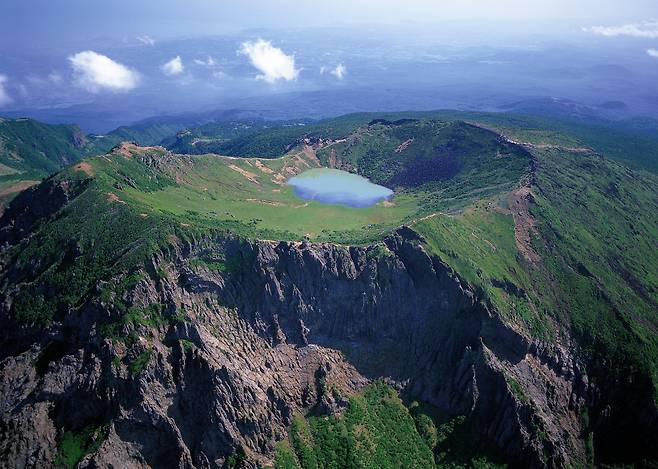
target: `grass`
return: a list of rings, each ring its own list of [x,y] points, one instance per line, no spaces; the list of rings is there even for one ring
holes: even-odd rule
[[[120,342],[134,342],[135,331],[141,328],[157,328],[172,322],[172,318],[163,316],[162,311],[164,306],[160,304],[152,304],[146,307],[133,306],[126,309],[120,320],[115,322],[107,323],[101,326],[101,335],[105,338]],[[129,335],[125,335],[126,330],[130,330]]]
[[[421,112],[357,113],[316,122],[307,122],[302,125],[286,124],[269,128],[262,122],[239,122],[211,124],[190,130],[190,138],[174,139],[164,139],[163,144],[175,151],[182,153],[198,154],[204,152],[235,156],[255,156],[269,158],[282,156],[298,142],[305,138],[313,139],[324,138],[339,139],[347,137],[361,127],[374,120],[400,121],[406,119],[431,119],[445,121],[463,121],[476,122],[498,130],[516,140],[540,144],[560,145],[567,147],[588,147],[633,168],[658,172],[658,141],[655,130],[655,124],[646,127],[635,121],[615,121],[548,118],[516,114],[448,111],[427,111]],[[203,140],[197,145],[191,145],[190,140]]]
[[[17,266],[27,266],[39,258],[38,282],[30,282],[16,295],[11,314],[20,322],[45,323],[80,306],[93,285],[137,268],[149,254],[166,247],[172,235],[182,239],[197,232],[226,233],[263,239],[328,241],[349,244],[372,244],[406,222],[425,237],[429,251],[451,266],[507,319],[520,323],[535,337],[551,341],[554,319],[574,328],[589,354],[626,353],[644,363],[656,356],[654,307],[658,288],[657,258],[650,240],[658,238],[654,177],[631,172],[596,157],[553,149],[537,150],[536,202],[531,208],[537,223],[536,251],[544,260],[538,269],[529,268],[520,257],[505,194],[527,177],[530,155],[500,142],[492,132],[461,123],[420,120],[395,123],[374,122],[317,154],[321,163],[334,154],[378,182],[398,181],[393,206],[378,205],[363,209],[301,201],[284,182],[290,175],[320,163],[299,149],[279,159],[258,159],[172,155],[160,150],[127,146],[107,156],[88,159],[85,171],[73,166],[55,179],[67,181],[80,192],[59,216],[47,223],[26,246],[16,246],[9,251]],[[234,259],[200,257],[191,263],[227,274],[240,269]],[[436,180],[417,179],[405,174],[427,164]],[[328,133],[341,134],[358,118],[349,118]],[[128,310],[119,328],[139,320]],[[413,142],[400,152],[395,149],[412,138]],[[376,249],[368,252],[371,257],[387,254]],[[573,144],[567,136],[561,144]]]
[[[365,244],[381,239],[393,229],[432,211],[461,209],[480,197],[514,187],[529,165],[529,156],[500,142],[493,133],[461,123],[449,124],[430,121],[411,121],[399,126],[374,125],[350,138],[356,140],[332,145],[331,149],[375,182],[384,183],[397,189],[392,203],[382,203],[366,208],[352,208],[339,205],[329,205],[299,199],[285,182],[291,175],[327,162],[329,148],[318,152],[318,159],[299,149],[279,159],[233,158],[210,155],[191,157],[164,154],[156,150],[131,149],[133,156],[123,154],[88,160],[97,179],[104,179],[112,196],[129,205],[143,207],[143,216],[169,216],[183,225],[219,229],[250,237],[273,239],[326,241],[348,244]],[[416,143],[402,155],[395,152],[396,148],[412,137]],[[144,165],[141,153],[145,152],[161,161]],[[427,174],[427,178],[417,178],[414,174]]]
[[[216,229],[225,229],[238,234],[268,239],[299,239],[307,237],[313,240],[355,242],[378,238],[410,218],[417,210],[417,196],[400,194],[392,207],[381,204],[368,208],[353,208],[337,205],[326,205],[311,201],[307,202],[297,197],[291,188],[283,183],[292,171],[296,172],[315,165],[312,161],[302,159],[299,154],[277,160],[233,159],[215,156],[183,157],[172,156],[168,167],[158,170],[141,167],[134,172],[121,157],[89,160],[98,176],[122,179],[118,171],[131,174],[131,186],[121,181],[108,182],[111,187],[119,183],[123,186],[122,192],[113,191],[123,201],[142,208],[145,217],[168,217],[179,220],[180,225]],[[178,180],[176,186],[169,183],[175,172]],[[139,174],[139,179],[134,178],[133,173]],[[222,265],[213,265],[218,271]]]
[[[413,225],[414,229],[424,236],[428,250],[454,269],[466,281],[477,288],[482,299],[489,302],[493,307],[509,320],[521,323],[533,336],[543,339],[551,339],[552,329],[539,306],[541,302],[537,296],[533,294],[533,273],[524,268],[519,262],[519,254],[516,243],[513,218],[509,212],[500,208],[498,200],[485,200],[456,216],[441,214],[420,221]],[[530,292],[530,296],[517,293],[521,291]]]
[[[276,453],[274,467],[276,469],[302,469],[297,459],[296,455],[294,451],[287,440],[282,440],[284,441],[277,442],[276,449]]]
[[[551,151],[547,151],[540,156],[544,171],[539,173],[537,202],[532,208],[532,215],[537,219],[543,242],[538,244],[538,249],[543,257],[553,288],[562,293],[551,302],[564,312],[564,319],[570,323],[583,348],[586,359],[597,362],[604,379],[638,373],[650,376],[655,387],[658,383],[658,318],[655,313],[658,302],[658,252],[654,243],[658,236],[658,200],[655,193],[658,179],[650,174],[634,173],[612,162]]]
[[[593,156],[553,149],[537,151],[536,183],[533,187],[534,201],[529,207],[536,229],[531,245],[541,259],[535,266],[523,260],[516,245],[513,219],[503,200],[486,199],[457,215],[440,214],[416,223],[412,226],[425,237],[428,250],[453,268],[467,281],[479,289],[481,296],[510,320],[523,325],[534,337],[550,339],[554,330],[553,321],[572,330],[581,346],[582,358],[592,366],[591,372],[605,381],[626,377],[632,381],[643,381],[638,376],[648,377],[656,390],[658,382],[658,319],[655,314],[658,303],[658,254],[653,240],[658,239],[658,201],[655,190],[658,180],[651,174],[630,171],[615,163]]]

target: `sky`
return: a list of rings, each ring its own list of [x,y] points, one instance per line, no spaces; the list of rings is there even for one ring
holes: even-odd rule
[[[214,34],[248,28],[271,28],[335,26],[340,24],[377,23],[395,24],[403,22],[439,23],[448,21],[525,22],[585,21],[606,23],[658,19],[658,3],[654,0],[463,0],[380,0],[376,2],[360,0],[317,0],[312,2],[295,0],[241,0],[160,0],[156,1],[120,0],[19,0],[7,0],[0,5],[0,36],[5,43],[12,43],[19,48],[23,42],[47,46],[49,42],[66,42],[84,35],[100,35],[145,34],[161,37],[201,34]]]
[[[478,96],[495,81],[497,88],[491,95],[520,96],[553,96],[604,101],[626,96],[630,100],[653,102],[654,89],[644,92],[658,67],[658,0],[404,0],[333,0],[329,1],[267,0],[111,0],[9,0],[0,2],[0,110],[65,109],[74,106],[95,106],[100,110],[130,108],[133,119],[163,112],[234,105],[235,101],[246,97],[286,93],[369,88],[410,89],[415,81],[444,86],[470,84]],[[590,68],[605,72],[605,77],[593,77]]]

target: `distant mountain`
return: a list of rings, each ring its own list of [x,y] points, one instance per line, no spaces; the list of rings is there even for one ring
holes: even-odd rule
[[[48,124],[27,118],[0,118],[0,208],[21,190],[86,156],[106,153],[121,142],[130,141],[143,145],[151,145],[158,144],[168,137],[172,138],[182,129],[200,126],[209,122],[219,123],[229,119],[248,119],[253,115],[248,111],[224,110],[205,113],[158,117],[144,120],[133,125],[120,127],[103,135],[85,135],[77,125],[55,124]]]
[[[28,118],[8,119],[0,118],[0,207],[13,197],[19,191],[24,189],[64,167],[83,158],[88,152],[89,144],[87,139],[77,125],[49,125]]]
[[[334,138],[347,135],[355,126],[366,124],[371,116],[367,114],[352,114],[339,118],[314,121],[309,119],[279,120],[266,119],[267,112],[234,109],[149,118],[132,125],[120,127],[103,135],[84,135],[76,125],[52,125],[25,118],[0,119],[0,207],[22,190],[65,166],[86,156],[106,153],[121,142],[130,141],[143,145],[162,145],[175,153],[194,154],[214,153],[234,156],[255,156],[270,157],[281,156],[305,138],[314,139],[324,134]],[[445,111],[433,111],[410,113],[385,113],[380,115],[393,119],[414,117],[427,118],[475,118],[502,130],[510,127],[526,129],[526,133],[550,129],[572,137],[574,144],[585,145],[632,166],[658,172],[658,121],[646,117],[611,121],[596,116],[597,109],[570,101],[538,99],[517,102],[507,106],[517,114],[472,113]],[[598,107],[613,111],[621,105],[613,102]],[[553,118],[539,117],[554,114]]]
[[[188,129],[196,129],[200,137],[210,132],[214,135],[227,131],[226,137],[233,137],[238,136],[235,132],[231,133],[229,129],[239,124],[243,127],[247,125],[254,125],[257,121],[260,126],[265,126],[267,121],[263,118],[264,112],[254,112],[247,110],[228,109],[201,113],[183,113],[175,115],[152,117],[130,125],[122,126],[105,134],[91,134],[89,138],[96,152],[101,153],[107,152],[119,142],[130,141],[143,145],[152,145],[159,144],[164,141],[170,142],[178,132]]]
[[[534,113],[524,106],[531,106],[528,102],[514,104],[518,113],[492,113],[453,111],[438,111],[383,113],[377,114],[385,119],[394,120],[413,118],[420,119],[438,119],[471,120],[483,123],[501,132],[548,145],[556,136],[573,147],[585,146],[632,167],[658,173],[658,121],[650,118],[640,118],[612,120],[587,115],[589,107],[576,103],[558,103],[542,100],[530,101],[540,108],[551,103],[557,107],[556,117],[548,117],[545,110]],[[314,121],[309,120],[275,121],[260,120],[224,121],[187,129],[164,139],[159,143],[173,152],[187,154],[215,153],[230,156],[255,156],[267,158],[281,156],[305,139],[316,140],[321,137],[334,139],[346,137],[358,126],[366,125],[373,116],[368,113],[355,113],[336,118]],[[519,113],[524,108],[528,113]]]
[[[88,140],[77,125],[49,125],[28,118],[10,119],[0,119],[0,163],[11,168],[16,171],[51,173],[82,158],[88,146]]]
[[[596,131],[560,132],[561,121],[544,128],[535,118],[447,113],[359,114],[302,126],[252,129],[216,128],[226,139],[216,143],[237,156],[175,154],[160,146],[117,145],[111,152],[79,161],[17,196],[0,219],[0,394],[2,400],[0,452],[8,465],[101,467],[150,466],[250,468],[389,467],[575,467],[656,464],[658,364],[658,175],[624,166],[598,153]],[[393,199],[360,209],[299,199],[285,180],[319,165],[351,171],[394,189]],[[635,144],[622,140],[614,143],[630,162]]]

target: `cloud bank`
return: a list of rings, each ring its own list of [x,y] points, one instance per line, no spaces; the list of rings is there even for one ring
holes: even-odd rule
[[[295,68],[295,61],[294,56],[285,54],[281,49],[273,46],[270,41],[266,41],[261,38],[254,42],[248,41],[243,43],[237,53],[245,55],[249,58],[252,65],[262,73],[256,78],[272,83],[281,79],[288,81],[296,80],[300,70]]]
[[[178,75],[184,72],[184,67],[180,56],[176,56],[176,57],[167,62],[163,64],[161,68],[164,73],[168,75]]]
[[[656,58],[658,58],[658,49],[651,48],[646,51],[649,56]]]
[[[81,87],[93,93],[105,90],[118,92],[131,90],[138,86],[140,76],[138,72],[114,61],[105,55],[99,54],[93,51],[82,51],[68,58],[74,71],[76,84]]]
[[[8,94],[5,88],[5,84],[8,80],[7,76],[3,74],[0,74],[0,106],[3,106],[8,104],[12,102],[11,98]]]
[[[595,26],[583,28],[583,31],[598,35],[609,37],[624,36],[643,38],[658,38],[658,21],[644,21],[646,22],[623,24],[625,25],[607,26]]]

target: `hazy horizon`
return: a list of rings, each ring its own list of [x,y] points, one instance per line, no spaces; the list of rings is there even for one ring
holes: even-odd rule
[[[620,6],[614,1],[538,2],[504,1],[493,4],[484,1],[408,2],[403,7],[388,0],[372,8],[364,2],[339,1],[309,6],[292,1],[252,3],[197,1],[185,5],[167,0],[156,5],[123,1],[90,3],[77,0],[55,3],[39,1],[0,5],[4,26],[0,30],[0,114],[32,116],[54,122],[80,122],[87,130],[102,131],[151,116],[254,106],[269,109],[268,99],[276,99],[277,117],[303,116],[304,95],[312,117],[332,116],[345,111],[443,108],[493,110],[521,101],[541,99],[571,100],[584,107],[619,101],[617,117],[653,116],[658,90],[658,6],[642,0]]]

